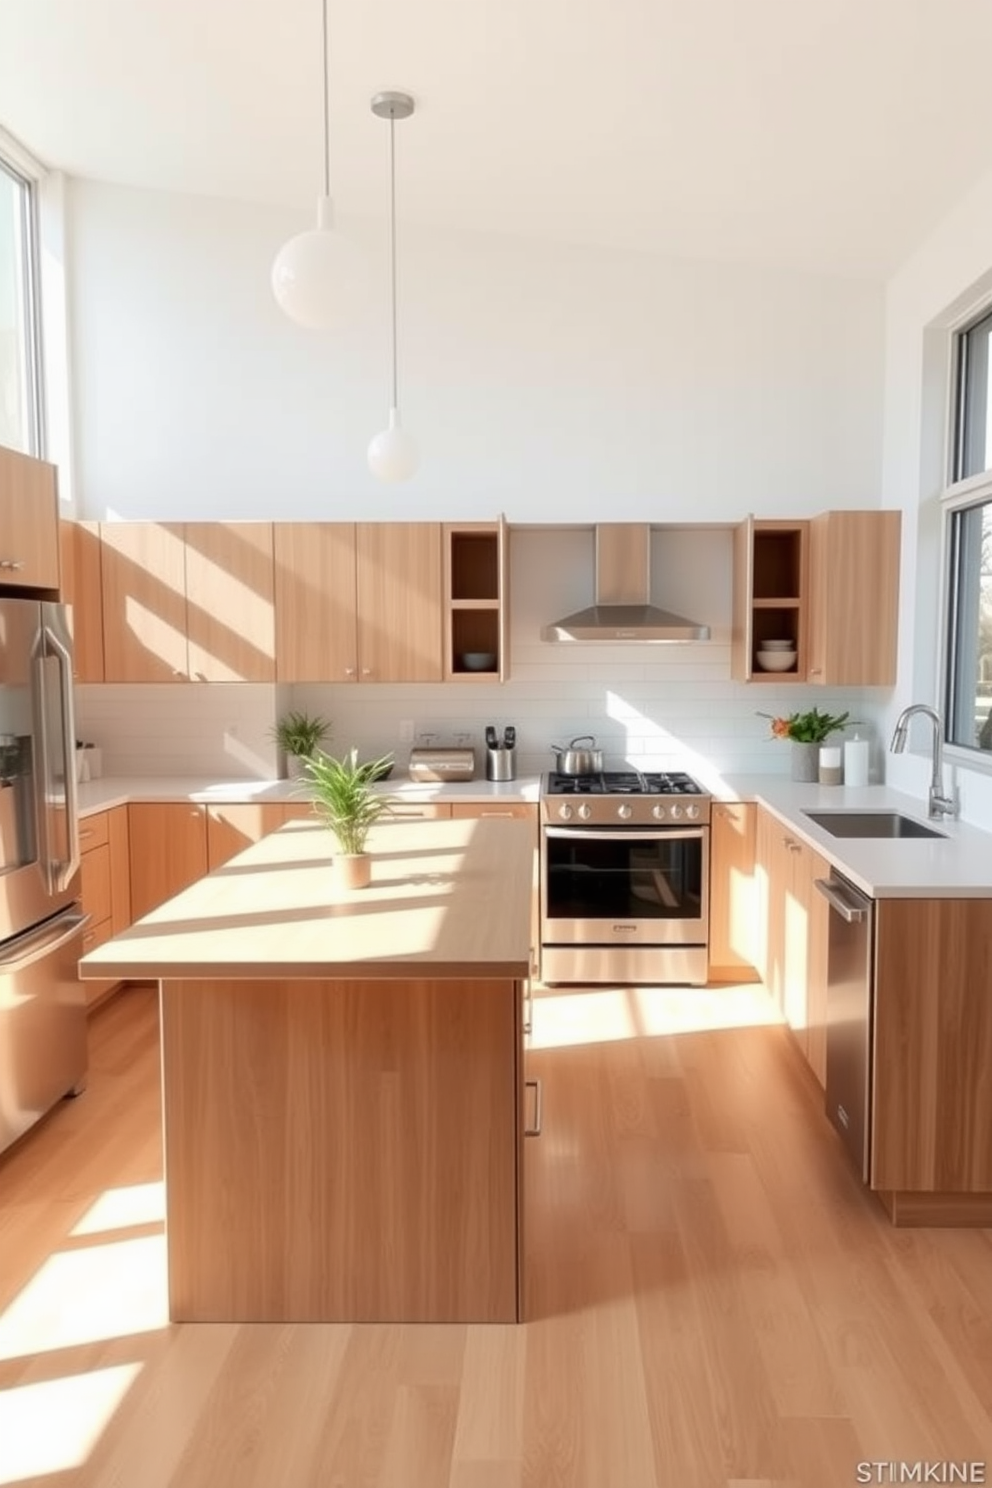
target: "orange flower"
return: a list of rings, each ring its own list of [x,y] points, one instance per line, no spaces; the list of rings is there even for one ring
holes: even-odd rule
[[[788,738],[790,733],[790,719],[782,717],[776,717],[771,720],[771,733],[778,738]]]

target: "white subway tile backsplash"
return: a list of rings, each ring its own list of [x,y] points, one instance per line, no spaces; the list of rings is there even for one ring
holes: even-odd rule
[[[206,684],[186,683],[154,685],[83,685],[76,688],[76,736],[102,747],[104,775],[216,775],[234,779],[271,778],[278,773],[277,751],[270,732],[274,721],[274,687],[260,684]]]

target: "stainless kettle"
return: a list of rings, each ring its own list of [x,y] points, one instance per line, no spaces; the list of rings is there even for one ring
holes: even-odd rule
[[[602,750],[596,747],[595,737],[590,734],[573,738],[567,748],[553,744],[551,748],[555,755],[557,773],[567,776],[577,776],[602,773],[604,767]],[[577,747],[586,744],[590,747]]]

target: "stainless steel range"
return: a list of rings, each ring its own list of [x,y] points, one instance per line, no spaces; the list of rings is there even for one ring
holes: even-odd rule
[[[709,796],[688,774],[627,771],[575,776],[552,773],[545,779],[541,801],[541,977],[545,983],[705,984],[708,973]]]

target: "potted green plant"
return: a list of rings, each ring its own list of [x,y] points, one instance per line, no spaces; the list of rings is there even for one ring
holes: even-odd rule
[[[390,755],[374,760],[360,763],[357,749],[353,748],[343,758],[337,759],[318,749],[304,761],[304,776],[310,788],[314,809],[337,840],[340,850],[333,858],[333,875],[339,887],[356,888],[367,886],[371,878],[371,860],[365,849],[368,835],[373,825],[391,809],[391,799],[377,790],[376,785],[393,761]]]
[[[848,712],[835,715],[814,708],[777,717],[762,713],[758,715],[771,719],[771,737],[790,740],[793,745],[792,778],[799,781],[811,782],[817,780],[819,747],[833,733],[859,720],[852,720]]]
[[[330,722],[318,715],[312,715],[302,710],[291,710],[279,719],[273,732],[277,745],[286,756],[288,773],[293,779],[302,776],[304,763],[320,746],[331,730]]]

